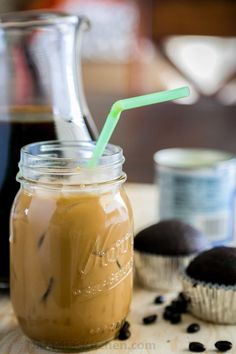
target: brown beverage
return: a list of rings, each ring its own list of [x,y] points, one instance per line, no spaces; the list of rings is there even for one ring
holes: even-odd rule
[[[54,126],[51,115],[42,111],[38,113],[32,109],[32,111],[24,112],[12,112],[9,117],[0,113],[0,162],[1,166],[0,171],[0,249],[0,289],[7,286],[9,279],[9,218],[11,206],[14,198],[19,189],[19,185],[16,181],[15,177],[18,170],[18,164],[20,156],[20,150],[22,146],[35,141],[50,140],[55,139],[56,136]]]
[[[11,289],[13,306],[23,332],[31,339],[42,346],[59,349],[67,349],[95,347],[108,341],[115,337],[126,318],[131,300],[132,286],[132,216],[127,196],[118,183],[109,187],[96,187],[95,191],[82,190],[69,192],[61,191],[24,187],[17,196],[12,214],[11,265]]]

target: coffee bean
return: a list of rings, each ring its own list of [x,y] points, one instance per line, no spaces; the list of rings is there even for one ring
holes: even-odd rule
[[[177,324],[181,322],[181,314],[179,313],[173,313],[170,319],[171,324]]]
[[[174,300],[171,302],[171,306],[176,309],[176,312],[185,313],[187,309],[187,303],[185,301],[179,300]]]
[[[120,330],[121,331],[125,331],[129,329],[130,327],[130,323],[127,321],[126,320]]]
[[[182,300],[183,301],[187,301],[185,294],[182,292],[181,291],[178,295],[178,299]]]
[[[195,333],[199,331],[200,329],[200,325],[196,323],[194,323],[190,324],[187,328],[187,332],[190,333]]]
[[[169,305],[170,306],[166,306],[165,310],[169,311],[173,313],[180,313],[179,308],[177,306]]]
[[[130,327],[130,325],[128,321],[125,321],[123,325],[120,330],[118,337],[118,339],[123,340],[124,340],[128,339],[131,335],[131,333],[129,329]]]
[[[171,302],[171,305],[165,307],[165,310],[163,314],[163,318],[166,320],[170,320],[171,323],[174,324],[181,322],[181,314],[186,312],[187,310],[187,305],[188,303],[183,294],[184,293],[180,293],[176,299]]]
[[[151,315],[143,318],[143,324],[148,325],[148,324],[152,324],[152,323],[156,322],[157,318],[157,315],[155,314],[153,315]]]
[[[206,350],[203,344],[199,342],[191,342],[189,345],[189,350],[192,352],[204,352]]]
[[[169,310],[165,309],[164,313],[163,314],[163,318],[166,320],[170,320],[172,316],[173,312]]]
[[[188,299],[187,296],[182,292],[180,293],[179,294],[177,298],[177,300],[182,302],[184,305],[185,303],[186,309],[190,301],[189,297]]]
[[[179,323],[181,319],[181,314],[178,308],[174,306],[170,305],[172,306],[166,306],[163,314],[163,318],[170,321],[174,324]],[[173,320],[173,323],[172,321]]]
[[[228,351],[228,350],[232,349],[232,343],[228,341],[217,341],[215,344],[215,346],[219,351],[224,352]]]
[[[188,297],[184,292],[181,292],[179,293],[177,298],[180,300],[187,302],[189,302],[189,298]]]
[[[154,301],[155,304],[162,304],[166,301],[165,300],[164,296],[160,295],[161,296],[157,296]]]
[[[131,335],[131,331],[130,333],[129,329],[125,329],[127,330],[121,330],[118,337],[119,340],[127,340]]]

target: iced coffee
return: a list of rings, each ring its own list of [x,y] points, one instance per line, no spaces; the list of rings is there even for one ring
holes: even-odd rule
[[[70,149],[66,149],[66,157],[63,157],[61,148],[57,158],[54,154],[53,175],[50,169],[51,160],[48,163],[48,149],[44,149],[47,161],[46,167],[26,168],[22,157],[20,174],[21,188],[14,202],[11,219],[11,295],[14,309],[23,332],[31,339],[41,346],[64,351],[86,349],[102,345],[116,336],[128,313],[132,292],[132,254],[133,234],[132,215],[128,199],[122,186],[125,176],[120,168],[123,160],[121,156],[116,156],[116,164],[111,163],[113,151],[108,152],[103,165],[90,170],[71,167],[71,160],[75,159],[77,165],[82,156],[69,159]],[[70,166],[55,168],[55,164],[59,163],[63,160],[68,162]],[[34,154],[39,155],[40,144],[35,144]],[[50,170],[50,175],[45,176],[43,171]],[[108,149],[118,149],[118,155],[122,153],[116,146]],[[39,165],[43,166],[42,156]],[[30,150],[31,144],[24,149]],[[86,143],[87,147],[92,143]]]

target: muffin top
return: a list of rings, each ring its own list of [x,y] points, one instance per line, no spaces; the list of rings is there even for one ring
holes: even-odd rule
[[[134,249],[138,251],[152,254],[168,256],[180,256],[189,255],[200,252],[208,248],[208,242],[205,236],[202,235],[198,230],[187,224],[179,220],[175,219],[167,219],[159,222],[144,229],[138,233],[134,240]]]
[[[200,254],[190,263],[186,270],[187,275],[196,280],[207,282],[214,284],[225,285],[236,285],[236,248],[230,247],[216,247]]]

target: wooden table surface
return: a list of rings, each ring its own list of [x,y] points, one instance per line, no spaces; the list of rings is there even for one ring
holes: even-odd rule
[[[229,353],[236,354],[236,326],[224,326],[205,323],[198,320],[189,315],[185,314],[181,323],[177,325],[172,325],[162,319],[162,314],[164,305],[154,305],[153,300],[158,293],[142,289],[136,286],[134,292],[130,313],[128,319],[131,324],[131,336],[129,340],[125,341],[114,340],[105,346],[95,351],[91,351],[86,353],[108,354],[112,353],[127,354],[131,354],[135,353],[146,354],[159,353],[157,354],[188,353],[188,345],[190,341],[199,341],[205,344],[207,349],[204,353],[217,353],[214,349],[214,343],[218,340],[230,340],[233,344],[233,348]],[[45,354],[49,352],[39,349],[23,336],[19,328],[11,306],[9,298],[3,295],[0,299],[0,354]],[[127,184],[127,191],[134,209],[135,229],[137,230],[153,222],[158,219],[156,209],[157,192],[155,186],[151,185],[131,184]],[[157,323],[147,326],[142,325],[142,317],[155,313],[159,315]],[[186,334],[186,327],[193,322],[198,322],[201,326],[200,332],[193,334]],[[174,293],[164,294],[168,300],[176,296]]]

